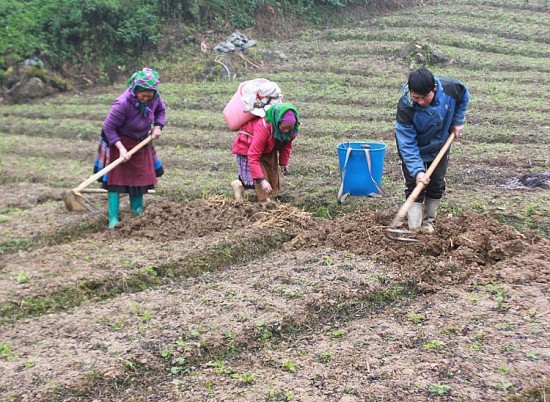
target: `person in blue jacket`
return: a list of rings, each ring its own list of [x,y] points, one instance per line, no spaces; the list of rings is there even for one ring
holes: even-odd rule
[[[401,97],[398,104],[395,125],[396,141],[406,188],[405,197],[409,196],[420,181],[427,185],[408,211],[408,225],[410,230],[426,229],[429,233],[435,229],[434,224],[446,184],[445,177],[448,164],[450,150],[444,155],[430,178],[426,178],[425,173],[452,131],[458,138],[463,132],[465,117],[470,97],[468,89],[462,82],[452,78],[436,76],[423,67],[409,73],[408,82],[403,85]]]

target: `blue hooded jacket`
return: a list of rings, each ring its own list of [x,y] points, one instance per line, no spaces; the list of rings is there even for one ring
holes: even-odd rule
[[[413,101],[407,83],[403,85],[403,94],[398,105],[395,126],[395,132],[398,150],[400,155],[412,177],[416,177],[418,173],[426,171],[424,163],[433,161],[448,137],[451,126],[464,124],[465,116],[470,97],[467,87],[461,82],[451,78],[434,76],[437,87],[433,101],[426,107],[422,107]]]

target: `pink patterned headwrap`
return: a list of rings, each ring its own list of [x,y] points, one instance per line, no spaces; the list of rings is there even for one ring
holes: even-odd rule
[[[292,110],[288,110],[288,111],[284,113],[281,119],[281,123],[287,123],[296,124],[296,118],[295,114]]]

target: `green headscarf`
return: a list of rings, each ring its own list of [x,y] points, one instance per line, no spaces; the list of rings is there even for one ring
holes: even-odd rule
[[[298,113],[296,109],[292,104],[288,103],[277,103],[273,105],[273,106],[266,110],[266,121],[273,126],[273,131],[275,139],[283,142],[287,142],[291,140],[299,130],[299,117]],[[293,111],[296,117],[296,123],[294,129],[284,134],[279,131],[279,125],[281,122],[283,115],[289,110]]]

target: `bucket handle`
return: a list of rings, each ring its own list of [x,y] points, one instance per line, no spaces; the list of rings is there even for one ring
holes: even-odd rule
[[[372,171],[370,153],[370,144],[361,144],[361,148],[364,150],[367,162],[368,171],[372,182],[373,182],[379,193],[371,193],[367,195],[370,197],[380,197],[385,193],[382,189],[374,179],[372,175]],[[342,169],[341,180],[341,185],[337,197],[338,203],[343,203],[350,193],[343,193],[344,184],[345,180],[346,168],[352,149],[348,141],[348,145],[344,165]]]

